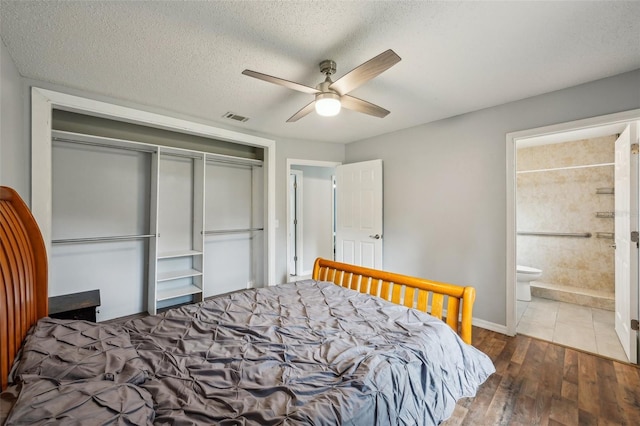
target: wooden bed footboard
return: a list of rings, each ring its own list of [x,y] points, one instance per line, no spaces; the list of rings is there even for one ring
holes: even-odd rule
[[[314,280],[329,281],[341,286],[379,297],[391,302],[420,310],[442,320],[444,312],[446,299],[446,322],[467,344],[472,344],[472,312],[475,299],[475,288],[470,286],[462,286],[444,283],[368,268],[333,261],[321,258],[317,258],[315,262],[312,276]]]

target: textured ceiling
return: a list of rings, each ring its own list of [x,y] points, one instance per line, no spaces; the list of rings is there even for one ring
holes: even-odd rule
[[[80,1],[0,1],[0,34],[22,76],[162,109],[218,123],[223,127],[271,137],[345,143],[568,87],[640,68],[640,2],[444,2],[220,1]],[[336,78],[390,47],[402,58],[401,62],[351,93],[391,111],[383,120],[343,109],[338,117],[322,118],[313,113],[295,123],[284,122],[310,100],[312,96],[241,75],[246,68],[315,87],[323,78],[317,65],[323,59],[334,59],[338,65]],[[235,123],[221,117],[228,111],[250,117],[247,123]]]

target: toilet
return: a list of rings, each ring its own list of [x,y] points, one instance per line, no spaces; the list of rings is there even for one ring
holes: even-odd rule
[[[517,272],[516,276],[517,280],[516,294],[517,300],[524,301],[531,301],[531,297],[530,282],[539,279],[542,275],[542,270],[526,266],[517,265]]]

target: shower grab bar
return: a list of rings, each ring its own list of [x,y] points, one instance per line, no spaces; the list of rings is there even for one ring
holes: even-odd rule
[[[536,236],[541,236],[564,237],[569,237],[586,238],[590,238],[593,234],[589,232],[583,233],[567,233],[545,232],[517,232],[517,235]]]

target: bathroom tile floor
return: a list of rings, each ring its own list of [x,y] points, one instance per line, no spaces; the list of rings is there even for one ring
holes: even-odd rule
[[[517,333],[549,341],[626,362],[628,361],[616,334],[614,327],[614,312],[541,298],[533,297],[531,302],[517,301],[517,312],[518,318]]]

